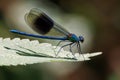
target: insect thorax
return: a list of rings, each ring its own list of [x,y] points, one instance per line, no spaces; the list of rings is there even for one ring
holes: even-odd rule
[[[69,34],[68,36],[68,40],[72,42],[78,42],[79,40],[79,38],[74,34]]]

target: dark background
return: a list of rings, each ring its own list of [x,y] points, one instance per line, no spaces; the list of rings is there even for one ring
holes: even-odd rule
[[[21,66],[0,67],[0,80],[119,80],[120,78],[120,28],[120,1],[118,0],[21,0],[23,1],[15,0],[0,0],[0,37],[4,37],[5,38],[9,37],[13,38],[17,36],[17,37],[26,38],[18,35],[14,35],[8,31],[11,29],[11,25],[9,24],[13,24],[17,25],[17,19],[15,23],[13,19],[19,17],[19,15],[15,16],[14,15],[14,11],[12,11],[13,7],[12,8],[13,4],[17,11],[19,9],[18,6],[20,7],[31,4],[30,8],[35,7],[39,7],[43,6],[40,4],[44,4],[43,8],[46,9],[47,7],[51,12],[58,9],[59,9],[62,17],[63,14],[73,14],[79,16],[81,16],[87,20],[92,25],[88,25],[87,31],[88,30],[92,31],[92,36],[87,35],[93,41],[89,42],[89,48],[87,48],[87,45],[84,46],[83,51],[88,52],[95,52],[102,51],[103,53],[102,55],[92,58],[92,60],[88,61],[86,61],[81,64],[78,63],[77,68],[68,73],[64,75],[56,75],[58,70],[58,73],[60,69],[59,69],[55,72],[50,69],[47,70],[46,67],[44,69],[43,65],[46,66],[45,64],[35,64],[31,65]],[[46,63],[47,65],[51,65],[51,63]],[[54,14],[60,13],[59,12],[59,11],[55,13]],[[67,24],[66,20],[63,21]],[[25,7],[23,8],[28,8],[29,6]],[[49,9],[50,5],[52,9]],[[61,64],[62,67],[65,64]],[[86,32],[82,32],[85,33],[87,36]],[[20,30],[24,30],[23,28]],[[80,28],[81,32],[82,28]],[[73,65],[74,67],[74,63],[72,63]],[[18,29],[20,28],[15,27]],[[20,4],[18,5],[14,4]],[[22,10],[21,13],[22,15]],[[34,38],[29,38],[32,39]]]

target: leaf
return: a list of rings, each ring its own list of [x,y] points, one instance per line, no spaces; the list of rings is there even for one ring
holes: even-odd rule
[[[2,39],[4,38],[0,38],[0,66],[4,66],[17,65],[23,65],[36,63],[51,62],[56,62],[71,61],[76,62],[81,61],[90,60],[90,57],[92,57],[102,54],[102,52],[93,53],[89,54],[89,53],[79,55],[78,53],[75,53],[76,58],[75,59],[71,52],[67,51],[66,51],[62,49],[58,55],[57,57],[56,54],[59,51],[60,47],[52,46],[51,44],[47,43],[39,43],[38,40],[35,40],[31,41],[28,39],[24,39],[16,38],[12,39],[8,38]]]

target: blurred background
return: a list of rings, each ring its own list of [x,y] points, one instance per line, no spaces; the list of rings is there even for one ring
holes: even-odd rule
[[[16,29],[27,32],[38,34],[32,30],[25,22],[24,17],[25,13],[27,13],[33,8],[38,8],[45,12],[48,15],[56,22],[63,26],[69,31],[78,35],[79,36],[80,35],[84,36],[85,40],[81,45],[82,46],[82,50],[84,53],[91,52],[97,52],[102,51],[103,53],[102,55],[92,58],[92,60],[88,61],[73,63],[56,63],[58,62],[48,63],[37,64],[22,66],[12,66],[8,67],[4,66],[0,67],[0,80],[120,80],[120,1],[118,0],[66,0],[0,0],[0,37],[8,38],[9,37],[13,38],[17,37],[24,38],[28,38],[32,40],[34,40],[37,38],[33,38],[22,36],[15,34],[9,32],[10,29]],[[49,42],[53,44],[53,45],[57,45],[55,44],[58,43],[51,40],[43,40],[39,39],[40,42]]]

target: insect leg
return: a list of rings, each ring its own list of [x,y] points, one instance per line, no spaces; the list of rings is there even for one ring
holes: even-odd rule
[[[79,55],[80,53],[83,57],[85,61],[85,58],[83,54],[81,49],[80,42],[78,42],[77,44]]]
[[[61,44],[64,40],[63,41],[59,41],[58,44],[57,44],[55,49]]]
[[[76,58],[72,50],[72,46],[73,48],[76,44],[77,43],[73,43],[71,44],[70,45],[70,49],[69,49],[73,56]]]
[[[56,55],[57,57],[58,55],[62,48],[63,48],[69,45],[74,44],[72,43],[68,43],[70,44],[63,45],[59,50]]]

